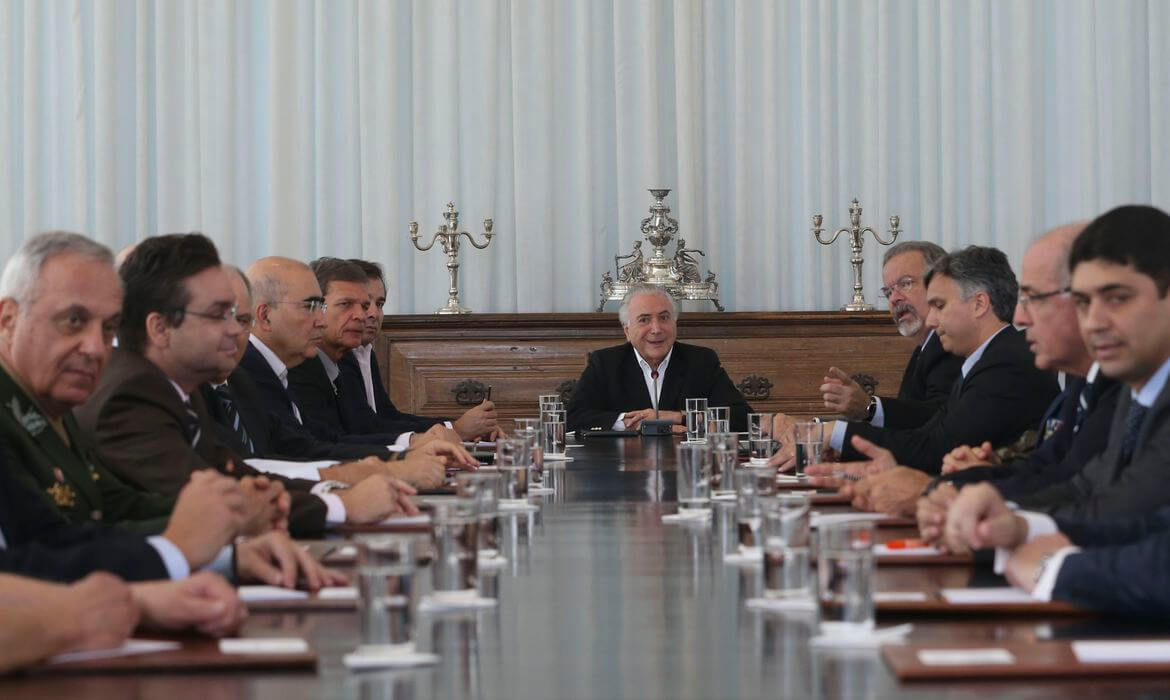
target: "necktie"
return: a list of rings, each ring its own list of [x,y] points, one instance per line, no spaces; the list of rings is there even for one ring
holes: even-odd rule
[[[246,428],[242,422],[241,417],[234,403],[234,397],[226,384],[213,388],[226,416],[228,425],[240,442],[250,454],[255,454],[255,448]]]
[[[1073,429],[1074,433],[1078,432],[1084,421],[1089,409],[1090,398],[1094,387],[1094,383],[1086,383],[1079,395],[1077,408],[1076,410]]]
[[[194,409],[188,398],[184,403],[187,415],[187,420],[184,426],[190,441],[192,448],[196,447],[201,437],[201,422],[198,414]]]
[[[656,419],[658,412],[658,386],[657,379],[660,373],[655,369],[651,371],[651,377],[653,381],[652,405],[655,409]]]
[[[1149,409],[1134,400],[1131,404],[1125,420],[1125,432],[1122,440],[1118,466],[1127,466],[1132,458],[1136,446],[1138,435],[1145,417]]]

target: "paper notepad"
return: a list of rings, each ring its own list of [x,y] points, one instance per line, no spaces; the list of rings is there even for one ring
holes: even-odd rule
[[[1075,641],[1070,644],[1079,662],[1088,664],[1099,663],[1170,663],[1170,640],[1103,640],[1099,641]]]
[[[948,603],[960,605],[965,604],[1033,604],[1037,602],[1030,594],[1020,589],[1012,587],[991,587],[987,588],[947,588],[940,591],[941,595]]]
[[[127,639],[120,647],[109,649],[72,652],[58,655],[50,658],[47,663],[52,664],[98,660],[117,657],[153,653],[180,649],[182,645],[178,642],[136,639]]]
[[[304,591],[288,589],[276,586],[262,585],[239,586],[237,591],[242,601],[247,602],[278,601],[304,599],[308,598],[308,593]]]
[[[392,516],[380,522],[379,525],[393,526],[416,525],[423,525],[430,524],[431,520],[430,515],[426,514],[420,514],[415,516]]]
[[[927,597],[926,593],[919,591],[886,591],[884,592],[873,592],[873,599],[875,603],[912,602],[927,602]]]
[[[901,548],[890,549],[886,544],[878,544],[874,546],[874,554],[878,556],[894,557],[901,556],[936,556],[942,554],[941,550],[932,546]]]
[[[970,666],[993,665],[1007,665],[1015,663],[1015,657],[1008,650],[1000,648],[974,648],[972,649],[923,649],[918,651],[918,659],[923,665],[932,666]]]
[[[302,638],[233,638],[229,639],[220,639],[219,644],[220,652],[226,654],[296,654],[307,653],[309,649],[307,642]]]
[[[870,521],[874,523],[890,519],[891,516],[879,513],[836,513],[826,514],[814,512],[810,518],[810,526],[814,528],[824,525],[831,525],[841,523]]]
[[[319,600],[356,600],[358,597],[358,590],[354,587],[323,587],[318,591],[317,596]]]

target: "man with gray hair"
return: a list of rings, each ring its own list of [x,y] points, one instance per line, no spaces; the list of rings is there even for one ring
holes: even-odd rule
[[[567,427],[571,430],[637,430],[646,419],[671,420],[675,432],[685,432],[682,410],[686,398],[707,398],[710,406],[730,407],[731,430],[745,431],[747,413],[752,410],[722,367],[715,351],[708,348],[676,342],[679,308],[674,298],[659,286],[641,284],[632,287],[621,302],[619,315],[628,343],[591,352],[567,408]]]
[[[831,366],[820,388],[827,409],[843,415],[849,420],[864,421],[874,426],[898,429],[917,427],[926,421],[944,404],[959,373],[963,359],[944,350],[938,336],[926,325],[927,297],[925,279],[932,265],[947,254],[942,247],[927,241],[905,241],[890,247],[883,258],[883,294],[889,302],[889,309],[900,335],[915,339],[916,347],[906,367],[896,396],[872,396],[844,370]]]
[[[920,427],[900,430],[879,428],[863,422],[836,422],[828,433],[827,446],[841,452],[843,460],[864,459],[857,446],[872,451],[872,443],[889,449],[897,463],[932,473],[939,473],[943,457],[958,445],[990,442],[994,448],[1013,443],[1024,432],[1035,427],[1060,388],[1054,376],[1037,368],[1023,332],[1010,325],[1017,304],[1018,285],[1004,252],[994,248],[971,246],[941,258],[926,275],[928,313],[925,325],[936,333],[946,351],[965,358],[958,377],[945,404]]]

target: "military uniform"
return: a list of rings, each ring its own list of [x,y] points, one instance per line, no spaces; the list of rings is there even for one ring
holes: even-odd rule
[[[158,534],[164,530],[174,506],[175,497],[141,492],[125,484],[104,467],[96,455],[85,444],[83,435],[70,412],[54,424],[41,410],[4,367],[0,366],[0,430],[7,455],[7,467],[16,479],[41,495],[57,511],[74,523],[102,521],[142,534]]]

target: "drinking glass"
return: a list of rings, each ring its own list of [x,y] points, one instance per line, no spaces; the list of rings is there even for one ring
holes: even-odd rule
[[[772,433],[772,426],[773,414],[769,413],[748,413],[748,439],[750,440],[765,437],[770,437]]]
[[[827,635],[869,633],[874,625],[873,580],[874,561],[873,548],[873,523],[869,521],[823,524],[819,530],[818,575],[818,600],[821,633]]]
[[[498,495],[501,473],[483,470],[475,472],[462,472],[456,476],[456,496],[462,498],[469,498],[474,501],[479,530],[478,545],[480,555],[489,558],[497,556],[499,552],[499,520]]]
[[[565,453],[565,411],[546,411],[542,417],[542,432],[541,437],[543,454],[552,457],[563,457]]]
[[[729,419],[729,407],[709,407],[707,410],[707,433],[726,433],[730,432]]]
[[[361,618],[361,644],[358,651],[380,653],[413,651],[414,621],[417,600],[414,582],[415,565],[411,554],[412,538],[403,535],[380,534],[361,537],[354,543],[358,551],[357,570]]]
[[[773,454],[774,450],[774,444],[771,436],[753,437],[749,438],[749,449],[750,463],[755,466],[761,466],[766,465]]]
[[[704,398],[688,398],[685,402],[685,408],[684,417],[686,421],[687,433],[687,442],[703,442],[707,436],[707,420],[706,416],[708,400]]]
[[[515,427],[513,437],[525,440],[528,445],[527,451],[532,455],[529,461],[529,475],[528,482],[531,487],[543,487],[543,466],[542,431],[540,422],[538,418],[520,418],[514,420]]]
[[[823,423],[819,421],[797,421],[795,425],[795,445],[796,457],[795,476],[803,476],[805,468],[810,465],[819,463],[821,459],[821,450],[823,442]]]
[[[527,498],[527,480],[529,465],[531,458],[529,443],[526,439],[516,437],[504,438],[497,438],[496,447],[496,466],[501,478],[501,487],[499,493],[500,499],[522,500]]]
[[[791,492],[776,495],[762,500],[764,565],[764,596],[774,598],[807,598],[810,594],[810,498],[806,492]]]
[[[707,439],[712,449],[712,463],[711,484],[713,495],[730,494],[735,494],[734,474],[738,461],[738,434],[732,433],[710,434]]]
[[[433,518],[435,553],[433,568],[434,575],[433,588],[436,593],[465,593],[475,591],[477,585],[478,535],[478,520],[473,499],[456,497],[455,501],[436,503]]]
[[[758,535],[761,517],[758,491],[759,479],[758,470],[748,467],[740,467],[735,470],[735,481],[737,500],[736,514],[739,550],[742,554],[758,551],[759,544]]]
[[[705,443],[680,443],[676,447],[678,469],[676,482],[680,510],[700,510],[706,508],[709,501],[710,491],[710,446]]]
[[[539,395],[538,400],[540,405],[556,403],[561,403],[562,399],[560,394],[546,394],[542,395]]]

